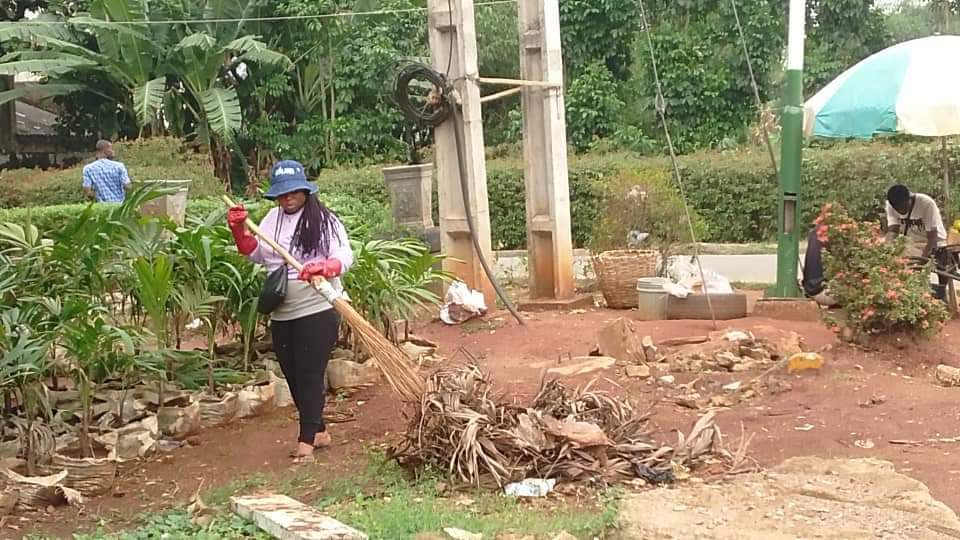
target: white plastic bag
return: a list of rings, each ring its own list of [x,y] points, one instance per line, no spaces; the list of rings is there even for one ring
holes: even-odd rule
[[[449,325],[460,324],[475,317],[483,315],[487,310],[483,293],[470,289],[464,282],[456,281],[450,285],[445,298],[445,302],[440,311],[440,320]]]
[[[733,290],[728,279],[716,272],[707,268],[703,268],[703,276],[701,276],[700,269],[693,258],[682,257],[675,261],[670,272],[677,285],[664,287],[673,297],[685,298],[699,288],[711,294],[732,294]],[[705,288],[702,280],[706,280]]]

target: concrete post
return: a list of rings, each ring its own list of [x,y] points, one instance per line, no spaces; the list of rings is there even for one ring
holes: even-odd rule
[[[552,87],[524,86],[521,95],[525,173],[527,233],[529,262],[529,301],[521,304],[521,309],[542,309],[568,307],[573,303],[588,303],[589,297],[575,297],[573,269],[573,252],[570,213],[565,115],[563,91],[563,62],[561,44],[558,0],[526,0],[518,3],[521,80],[541,81],[557,85]]]
[[[454,83],[462,108],[464,139],[464,155],[468,196],[479,245],[489,263],[494,263],[491,245],[480,93],[477,81],[478,73],[473,4],[471,0],[428,0],[429,32],[432,66]],[[484,273],[471,239],[461,188],[455,134],[455,122],[450,120],[435,128],[438,180],[438,197],[440,216],[441,242],[444,254],[454,259],[445,261],[444,267],[472,288],[483,293],[489,308],[495,306],[495,291]]]

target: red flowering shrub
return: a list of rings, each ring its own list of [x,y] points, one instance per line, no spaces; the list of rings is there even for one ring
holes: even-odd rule
[[[824,245],[824,271],[828,289],[846,313],[845,325],[853,336],[891,331],[905,331],[928,335],[936,333],[949,316],[945,305],[933,297],[929,280],[930,268],[913,270],[903,256],[904,242],[902,237],[892,244],[885,241],[878,224],[857,222],[841,206],[827,203],[815,221],[817,236]],[[835,320],[827,321],[839,332],[839,323]]]

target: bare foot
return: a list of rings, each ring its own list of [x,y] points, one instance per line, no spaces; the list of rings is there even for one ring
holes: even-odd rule
[[[320,432],[315,435],[314,443],[314,447],[319,448],[330,446],[332,442],[332,438],[328,431],[323,431],[325,432]]]

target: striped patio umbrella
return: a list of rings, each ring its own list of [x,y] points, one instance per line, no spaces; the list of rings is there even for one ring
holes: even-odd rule
[[[931,36],[904,42],[880,51],[848,69],[805,103],[804,128],[807,135],[832,138],[868,138],[878,134],[902,133],[938,137],[960,134],[960,36]]]
[[[960,134],[960,36],[944,35],[911,40],[892,46],[866,58],[837,77],[805,103],[804,130],[807,135],[829,138],[869,138],[875,135],[900,133],[941,138],[943,171],[944,210],[947,217],[951,215],[950,198],[950,175],[946,136]]]

